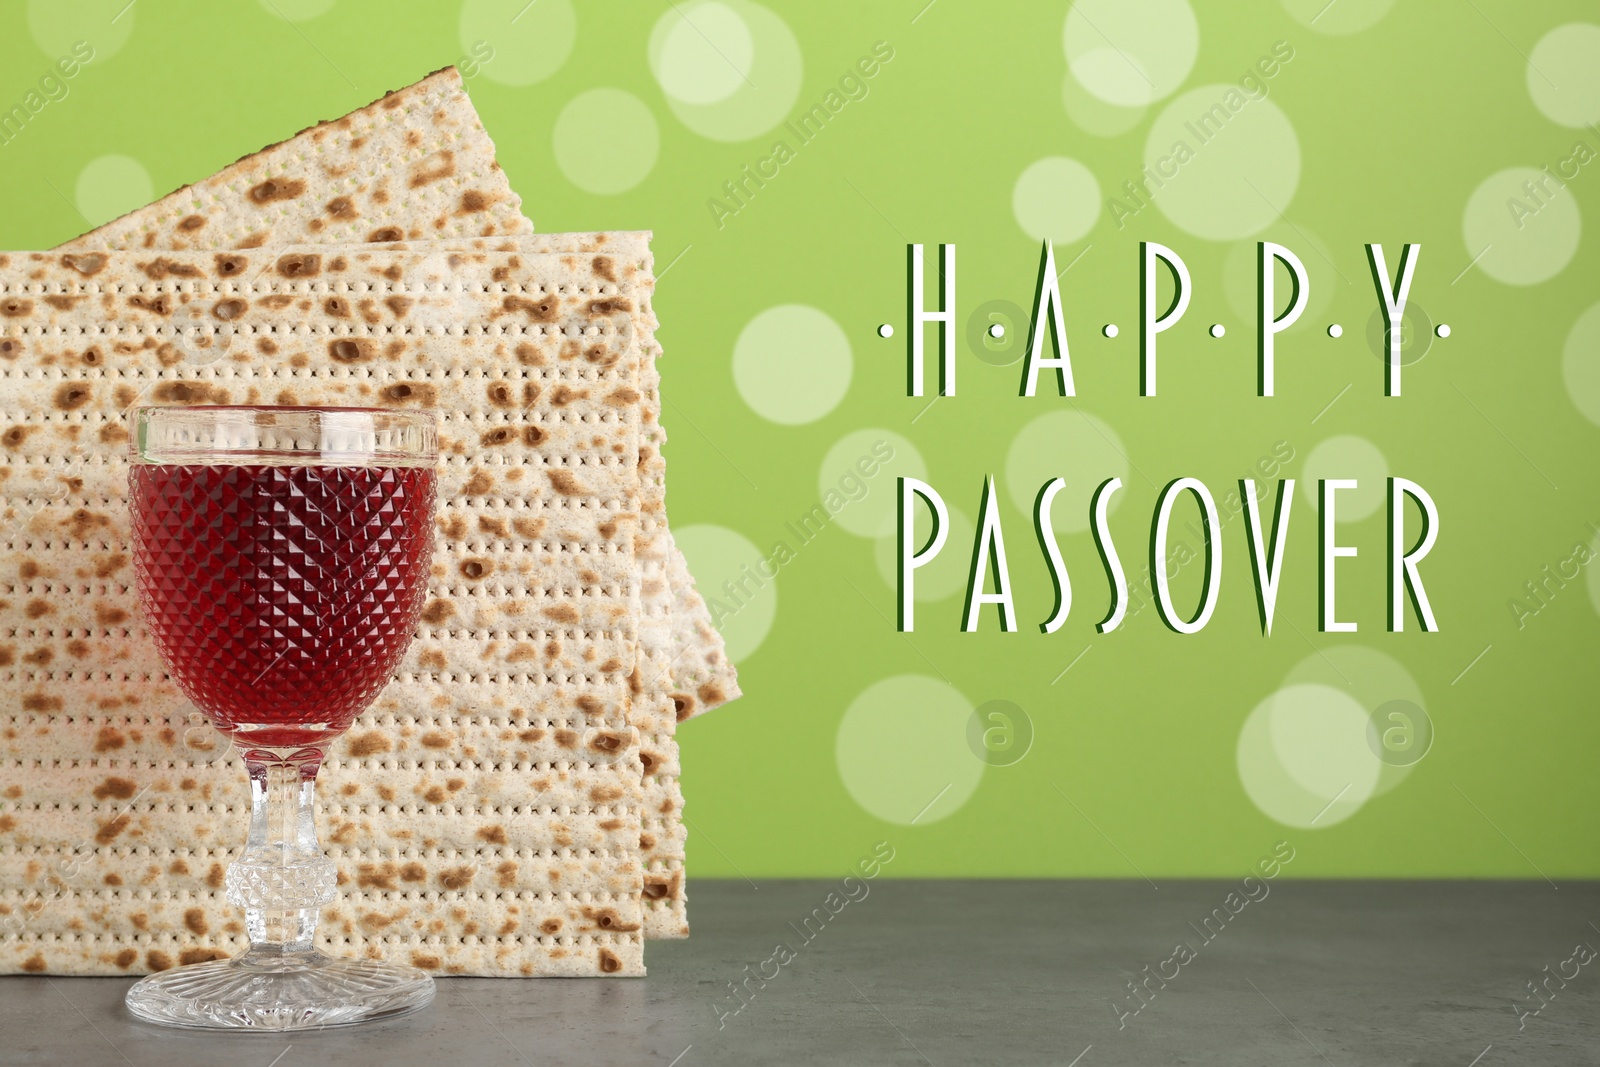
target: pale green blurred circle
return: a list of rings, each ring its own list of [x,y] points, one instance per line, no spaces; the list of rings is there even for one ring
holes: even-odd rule
[[[1063,46],[1071,72],[1094,97],[1122,107],[1141,107],[1170,94],[1180,86],[1194,66],[1199,46],[1199,27],[1188,0],[1077,0],[1068,12],[1063,31]]]
[[[1552,29],[1539,40],[1530,53],[1525,76],[1529,92],[1537,109],[1552,121],[1568,127],[1581,128],[1600,119],[1600,26],[1586,23],[1570,23]]]
[[[1463,234],[1468,260],[1476,258],[1476,267],[1493,279],[1511,285],[1534,285],[1552,278],[1567,266],[1577,249],[1581,232],[1581,218],[1578,204],[1568,189],[1555,187],[1541,170],[1525,167],[1504,169],[1485,179],[1471,195],[1464,210]],[[1532,181],[1543,204],[1535,200],[1524,185]]]
[[[1115,431],[1102,420],[1079,410],[1059,410],[1040,415],[1021,427],[1007,451],[1005,470],[1006,490],[1016,508],[1031,519],[1037,497],[1043,485],[1054,477],[1061,477],[1066,485],[1056,496],[1052,510],[1054,532],[1059,534],[1085,531],[1091,526],[1090,505],[1094,490],[1109,477],[1123,478],[1124,488],[1111,497],[1109,513],[1114,513],[1125,497],[1129,466],[1126,449]]]
[[[663,39],[655,72],[663,91],[670,97],[688,104],[707,105],[726,99],[747,82],[754,58],[754,42],[749,28],[736,11],[718,0],[704,0],[698,3],[674,4],[672,12],[662,18],[669,26]]]
[[[770,308],[757,315],[743,328],[735,344],[732,361],[733,377],[740,395],[757,414],[770,421],[785,425],[798,425],[813,422],[831,412],[847,393],[853,371],[853,354],[847,335],[834,319],[821,310],[805,305],[791,304]]]
[[[262,7],[270,13],[292,22],[308,21],[324,14],[333,7],[335,0],[258,0]]]
[[[728,660],[739,663],[759,649],[770,630],[776,614],[778,599],[777,583],[786,559],[772,556],[772,545],[763,551],[739,533],[717,524],[697,524],[673,530],[673,537],[695,580],[695,587],[707,604],[713,624],[723,635]],[[764,565],[769,560],[777,566]]]
[[[1265,241],[1282,245],[1295,253],[1305,267],[1310,280],[1306,311],[1290,330],[1317,328],[1336,291],[1365,300],[1371,287],[1365,261],[1340,267],[1335,252],[1319,235],[1304,226],[1279,218],[1249,240],[1236,241],[1229,247],[1223,266],[1223,289],[1229,308],[1246,322],[1254,322],[1256,316],[1258,241]],[[1292,292],[1286,266],[1275,261],[1277,314],[1287,307]],[[1365,285],[1365,289],[1355,290],[1356,285]]]
[[[1319,442],[1306,457],[1301,470],[1300,490],[1314,512],[1318,508],[1319,479],[1356,479],[1357,487],[1340,489],[1336,497],[1337,521],[1341,523],[1355,522],[1368,518],[1385,506],[1389,465],[1382,452],[1368,439],[1353,435],[1338,435]]]
[[[569,181],[584,191],[601,195],[619,194],[640,185],[654,167],[660,146],[659,128],[648,106],[635,95],[620,89],[605,87],[582,92],[562,109],[553,128],[553,149],[557,164]]]
[[[896,517],[897,478],[902,476],[927,481],[927,467],[920,453],[908,439],[892,431],[879,428],[867,428],[847,434],[832,446],[825,456],[819,470],[817,507],[826,507],[830,500],[842,503],[832,520],[847,531],[861,537],[876,538]]]
[[[1153,198],[1158,208],[1175,224],[1192,235],[1214,240],[1235,240],[1260,233],[1290,208],[1300,178],[1301,156],[1298,138],[1286,114],[1270,99],[1252,99],[1237,85],[1228,83],[1203,86],[1185,93],[1166,106],[1150,128],[1145,149],[1145,163],[1166,183]],[[1180,165],[1178,144],[1194,154]],[[1206,135],[1203,143],[1195,129]]]
[[[572,52],[577,26],[575,11],[570,0],[464,0],[458,23],[458,37],[461,48],[471,54],[479,42],[486,42],[494,51],[493,59],[481,64],[482,73],[492,81],[509,86],[527,86],[545,80],[560,69]]]
[[[1326,685],[1304,684],[1284,687],[1256,705],[1241,730],[1236,752],[1238,772],[1247,795],[1265,815],[1280,823],[1304,829],[1322,829],[1348,819],[1372,796],[1383,766],[1367,744],[1368,713],[1353,697]]]
[[[975,529],[973,521],[959,508],[947,501],[949,523],[947,539],[939,555],[916,570],[913,585],[914,598],[918,602],[938,601],[965,592]],[[892,517],[873,547],[878,574],[891,589],[898,589],[897,561],[897,522]],[[931,516],[926,505],[919,502],[914,533],[914,548],[919,549],[926,543],[931,530]],[[952,629],[960,624],[955,612],[948,616]]]
[[[773,129],[789,117],[801,88],[804,66],[799,43],[785,21],[766,7],[744,0],[717,0],[716,6],[727,10],[727,15],[718,15],[711,43],[721,41],[733,44],[740,54],[725,57],[691,44],[683,25],[697,37],[695,7],[674,3],[661,15],[650,34],[647,53],[650,69],[664,90],[669,108],[692,131],[711,140],[733,142],[748,140]],[[690,96],[720,93],[724,75],[703,73],[692,82],[683,76],[684,56],[690,54],[703,56],[709,52],[721,66],[728,67],[739,83],[727,95],[703,103],[677,95],[686,88]],[[738,33],[730,33],[728,17],[739,21],[750,41],[749,58],[743,62]],[[780,135],[792,151],[798,151],[804,142],[785,129]],[[814,103],[820,106],[830,86],[818,85]],[[843,114],[829,114],[821,130]],[[845,103],[845,111],[860,104]]]
[[[1566,391],[1577,408],[1590,422],[1600,425],[1600,302],[1581,313],[1569,332],[1563,350],[1562,369]]]
[[[1369,28],[1381,20],[1393,6],[1395,0],[1283,0],[1283,6],[1297,21],[1318,32],[1333,35],[1353,34]]]
[[[1047,239],[1056,244],[1070,243],[1086,235],[1095,225],[1101,210],[1100,187],[1092,172],[1078,161],[1064,157],[1049,157],[1035,162],[1024,170],[1014,185],[1012,201],[1014,215],[1021,229],[1036,241]]]
[[[80,173],[75,186],[75,202],[80,212],[94,226],[99,226],[151,202],[154,198],[151,178],[142,164],[129,156],[110,154],[91,161]]]
[[[1062,105],[1068,116],[1078,127],[1091,134],[1102,137],[1112,137],[1132,129],[1145,116],[1146,108],[1142,106],[1128,107],[1109,103],[1091,94],[1070,71],[1063,76],[1061,94]]]
[[[1372,715],[1393,702],[1405,702],[1421,710],[1423,717],[1427,714],[1425,697],[1414,677],[1399,661],[1384,653],[1363,645],[1341,644],[1312,653],[1300,661],[1284,679],[1284,686],[1312,684],[1323,685],[1345,692]],[[1383,763],[1373,795],[1379,795],[1395,787],[1410,773],[1411,765],[1403,763]],[[1371,728],[1369,723],[1369,750]]]
[[[966,697],[940,679],[923,675],[902,675],[882,680],[863,691],[849,706],[840,723],[836,739],[836,762],[842,781],[856,803],[878,819],[895,824],[925,826],[947,817],[963,807],[982,780],[985,763],[974,758],[967,744],[967,726],[974,707]]]
[[[27,19],[30,34],[37,45],[52,61],[71,56],[75,45],[83,41],[93,49],[92,63],[102,62],[119,52],[132,35],[138,5],[122,0],[28,0]]]

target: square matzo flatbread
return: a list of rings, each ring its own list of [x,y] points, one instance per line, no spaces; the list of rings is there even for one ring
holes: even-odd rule
[[[641,616],[638,666],[630,723],[640,732],[644,787],[640,847],[643,866],[644,928],[647,939],[687,937],[686,830],[682,816],[681,765],[674,729],[695,704],[696,696],[676,690],[672,676],[676,647],[672,634],[673,589],[670,583],[671,547],[665,513],[665,462],[660,448],[666,437],[660,425],[659,377],[654,364],[662,351],[655,338],[656,319],[647,302],[639,319],[641,362],[640,524],[635,540],[635,556],[639,567]],[[650,263],[649,234],[644,232],[533,235],[444,244],[451,249],[489,249],[540,254],[585,254],[593,257],[596,271],[609,272],[616,262]]]
[[[146,402],[414,404],[442,409],[441,534],[423,627],[395,681],[333,751],[324,771],[321,824],[345,894],[325,911],[320,936],[332,951],[382,954],[443,972],[487,974],[642,974],[639,736],[630,721],[638,641],[638,325],[645,298],[640,264],[618,264],[602,279],[587,256],[318,249],[285,252],[16,254],[0,257],[0,489],[8,531],[0,560],[10,592],[0,607],[10,641],[0,681],[0,970],[131,974],[239,950],[243,933],[221,894],[222,871],[242,838],[247,807],[242,771],[205,728],[194,726],[138,629],[127,551],[124,408]]]

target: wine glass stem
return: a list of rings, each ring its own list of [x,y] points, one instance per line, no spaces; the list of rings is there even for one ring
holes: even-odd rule
[[[324,855],[317,840],[314,819],[314,786],[322,754],[315,750],[300,750],[284,756],[257,750],[245,753],[245,761],[251,784],[252,812],[246,849],[227,871],[228,900],[245,911],[247,932],[252,945],[247,956],[262,959],[312,953],[319,911],[336,897],[336,868]]]

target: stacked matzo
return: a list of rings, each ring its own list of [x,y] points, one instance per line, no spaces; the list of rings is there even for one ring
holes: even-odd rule
[[[7,429],[6,502],[26,527],[7,542],[13,599],[0,605],[19,640],[6,669],[0,790],[0,969],[133,973],[238,947],[237,918],[220,897],[221,871],[243,834],[244,780],[234,760],[208,767],[215,739],[194,728],[131,619],[118,414],[128,402],[355,403],[438,407],[446,439],[434,591],[419,638],[396,681],[335,750],[320,784],[322,831],[345,883],[321,930],[335,950],[381,952],[461,974],[641,973],[643,936],[686,935],[676,721],[738,695],[732,672],[666,530],[648,234],[533,235],[451,70],[337,122],[321,125],[73,243],[70,255],[12,257],[0,275],[28,310],[0,320],[0,370],[18,389]],[[69,333],[111,320],[140,322],[137,343]],[[128,279],[106,310],[70,298],[113,277]],[[519,341],[506,330],[525,318],[543,340]],[[73,618],[28,617],[40,599]],[[405,239],[378,249],[326,245]],[[191,251],[201,245],[244,250],[227,255]]]
[[[230,250],[276,245],[375,243],[534,234],[533,227],[494,156],[494,145],[480,123],[454,68],[447,68],[347,116],[318,125],[62,246],[62,251],[107,249]],[[688,718],[738,697],[736,674],[680,554],[671,547],[667,562],[675,578],[672,632],[674,648],[672,680],[680,718]],[[651,444],[658,447],[665,435],[658,432]]]

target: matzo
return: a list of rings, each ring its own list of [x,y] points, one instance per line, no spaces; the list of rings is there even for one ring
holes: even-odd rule
[[[272,235],[288,232],[311,242],[359,239],[359,224],[373,205],[395,226],[365,232],[371,240],[432,235],[416,220],[449,221],[440,208],[461,190],[478,190],[477,202],[491,204],[499,226],[486,226],[480,234],[515,233],[525,241],[530,225],[514,212],[502,213],[497,205],[517,203],[453,70],[447,70],[339,121],[321,125],[192,187],[198,198],[177,194],[74,241],[68,247],[128,246],[185,247],[197,232],[221,232],[248,244],[262,240],[263,224],[252,221],[251,197],[237,195],[281,175],[297,189],[276,203]],[[646,868],[646,933],[651,936],[682,936],[688,932],[684,913],[683,832],[674,723],[736,697],[739,693],[731,664],[666,527],[659,405],[653,362],[647,359],[642,371],[645,501],[638,552],[645,591],[638,695],[633,703],[633,722],[645,736],[644,762],[651,799],[641,842]],[[597,249],[605,234],[540,236],[532,247],[548,251]],[[412,178],[375,189],[367,176],[389,165],[383,153],[405,146],[398,158]],[[457,144],[454,174],[444,176],[429,162],[450,140]],[[647,355],[657,354],[650,316],[644,325]],[[473,233],[451,220],[448,228],[434,227],[434,234]],[[616,240],[637,237],[636,250],[647,251],[647,235],[616,235]],[[319,167],[299,165],[310,155],[319,157]],[[328,221],[339,215],[343,230]]]
[[[670,544],[665,511],[665,462],[660,448],[666,438],[659,421],[659,379],[654,362],[662,350],[655,339],[656,318],[647,302],[639,319],[641,355],[640,524],[634,547],[640,571],[641,608],[638,676],[630,723],[640,732],[644,787],[640,848],[644,869],[645,934],[649,938],[687,937],[686,832],[682,817],[681,766],[674,728],[695,705],[695,696],[675,691],[672,678],[674,645],[672,631],[673,591],[669,582]],[[580,253],[593,257],[592,265],[601,275],[613,271],[618,262],[649,264],[649,233],[557,234],[478,240],[450,247],[550,254]]]
[[[0,388],[6,393],[4,488],[7,518],[5,626],[15,637],[4,678],[0,843],[0,965],[7,969],[131,974],[240,949],[237,918],[220,898],[221,870],[244,833],[244,778],[238,765],[206,767],[220,747],[208,729],[192,727],[135,629],[125,530],[121,409],[134,402],[308,402],[416,404],[445,407],[440,527],[488,517],[488,527],[444,536],[423,629],[396,681],[334,748],[323,775],[322,828],[346,894],[326,911],[320,938],[333,952],[373,951],[442,971],[487,974],[642,974],[637,733],[628,723],[639,600],[632,541],[637,520],[637,283],[623,271],[614,282],[597,279],[584,257],[322,250],[283,253],[14,255],[0,258]]]
[[[456,70],[452,66],[342,118],[320,124],[61,246],[63,250],[207,249],[252,248],[270,244],[379,242],[533,233],[494,155],[494,146],[477,117]],[[675,591],[671,622],[674,645],[672,684],[682,716],[694,715],[740,695],[733,672],[702,600],[694,594],[687,566],[668,536],[668,580],[692,587]]]
[[[244,158],[213,175],[62,245],[63,250],[234,250],[272,245],[349,243],[526,232],[532,230],[494,157],[494,145],[483,129],[453,66],[338,119],[320,124]]]

